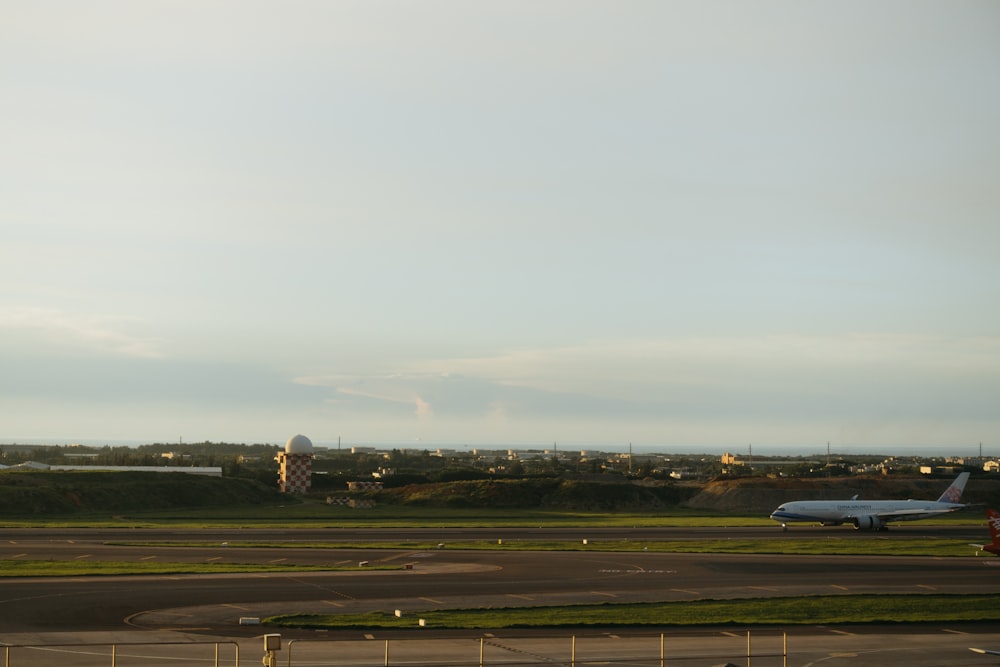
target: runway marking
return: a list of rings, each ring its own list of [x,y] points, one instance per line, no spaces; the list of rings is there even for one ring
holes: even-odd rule
[[[938,588],[934,586],[928,585],[920,584],[916,586],[919,588],[923,588],[929,590],[938,590]]]
[[[942,629],[943,632],[960,635],[968,635],[969,633],[962,631],[945,628],[946,629]]]
[[[368,633],[364,633],[364,638],[370,640],[374,640],[374,635]]]
[[[210,562],[220,560],[223,558],[220,556],[218,557],[214,557],[206,559],[206,562]]]
[[[419,599],[435,604],[444,604],[444,602],[442,601],[431,598],[425,597],[420,597]]]
[[[780,590],[780,589],[772,587],[756,586],[749,586],[748,588],[752,590],[760,590],[772,592],[776,592]]]
[[[671,587],[670,591],[684,593],[692,595],[699,596],[701,592],[686,589],[672,588]]]
[[[152,555],[148,556],[142,557],[138,560],[140,560],[144,561],[154,559],[158,556]]]
[[[739,637],[742,635],[738,635],[734,633],[726,631],[724,631],[720,633],[724,636],[733,637]]]
[[[244,607],[239,605],[228,603],[226,603],[221,605],[222,606],[239,610],[244,611],[250,611],[249,607]]]
[[[16,554],[9,557],[11,559],[13,559],[23,557],[29,555],[26,553],[19,553],[21,554]]]
[[[834,588],[845,591],[851,590],[849,588],[844,586],[838,585],[831,585],[832,588]]]
[[[855,636],[855,633],[839,630],[834,629],[830,629],[830,633],[838,634],[846,636]]]
[[[613,598],[617,598],[618,596],[617,594],[605,592],[597,591],[591,591],[590,594],[600,596],[610,597]]]
[[[606,636],[609,638],[614,639],[618,639],[622,638],[618,635],[614,634],[608,634]]]
[[[277,558],[279,559],[275,559],[268,561],[270,564],[279,563],[287,560],[287,558]]]
[[[328,600],[322,600],[323,603],[329,605],[341,608],[345,606],[341,603],[336,601]]]
[[[90,554],[84,554],[73,558],[77,560],[82,559],[88,558],[92,555]]]
[[[535,598],[530,596],[517,594],[506,594],[507,597],[509,597],[526,600],[531,601],[535,599]]]

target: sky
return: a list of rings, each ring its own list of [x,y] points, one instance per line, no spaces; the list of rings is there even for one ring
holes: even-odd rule
[[[993,0],[521,1],[33,1],[0,1],[0,441],[282,442],[299,432],[321,442],[583,447],[617,445],[804,451],[934,445],[948,452],[1000,451],[1000,8]]]

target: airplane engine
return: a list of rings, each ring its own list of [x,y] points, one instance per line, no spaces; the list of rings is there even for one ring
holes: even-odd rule
[[[856,530],[882,530],[882,523],[877,516],[866,515],[862,515],[854,518],[854,525]]]

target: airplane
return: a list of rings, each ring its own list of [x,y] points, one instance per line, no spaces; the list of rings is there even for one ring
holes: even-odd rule
[[[770,518],[781,523],[782,529],[787,531],[787,524],[793,522],[815,522],[829,526],[838,526],[845,523],[852,524],[856,529],[887,530],[889,522],[925,519],[965,508],[966,504],[958,503],[970,474],[963,471],[936,501],[900,500],[858,500],[856,496],[849,500],[794,501],[783,504],[771,513]]]
[[[996,655],[1000,656],[1000,650],[994,650],[978,648],[974,648],[970,647],[969,650],[976,653],[990,655]]]
[[[970,544],[981,551],[985,551],[996,555],[1000,555],[1000,512],[992,509],[987,509],[987,513],[988,525],[992,541],[990,544]]]

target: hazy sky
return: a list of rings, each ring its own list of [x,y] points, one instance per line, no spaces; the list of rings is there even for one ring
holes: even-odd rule
[[[150,1],[0,1],[0,441],[28,438],[280,442],[300,432],[317,441],[483,444],[789,445],[823,447],[940,443],[965,454],[1000,441],[1000,8],[994,0],[704,1]]]

